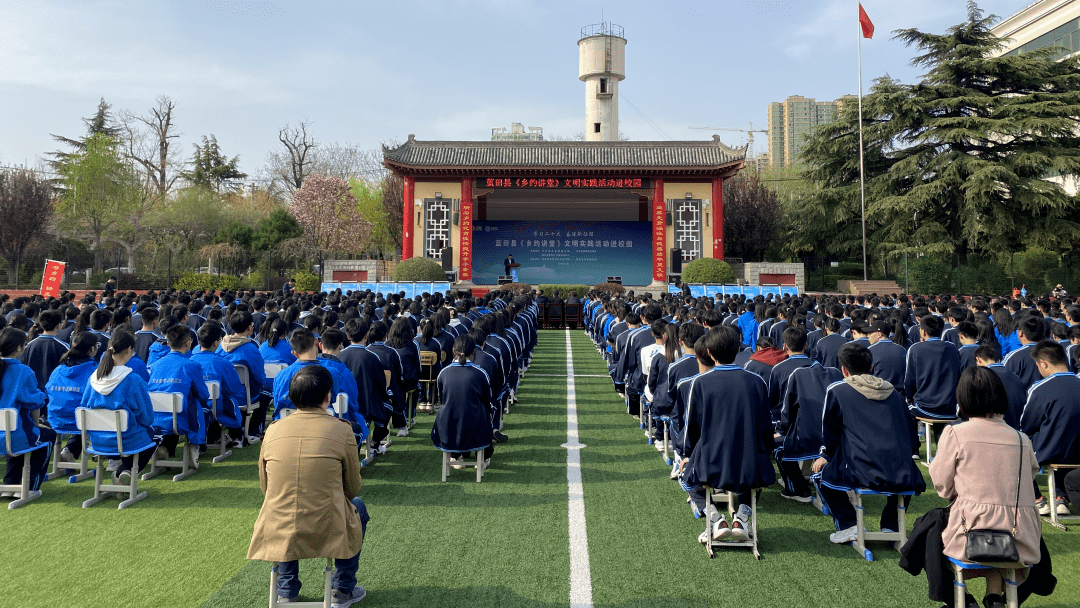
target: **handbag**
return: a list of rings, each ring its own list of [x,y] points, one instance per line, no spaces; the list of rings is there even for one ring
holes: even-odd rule
[[[1016,502],[1014,514],[1014,524],[1011,531],[1007,531],[992,529],[967,529],[966,522],[962,516],[962,526],[966,535],[965,558],[968,562],[987,563],[998,563],[1019,562],[1019,555],[1015,543],[1015,537],[1018,532],[1018,520],[1019,510],[1018,506],[1023,459],[1022,440],[1017,431],[1020,442],[1020,453],[1017,480]]]

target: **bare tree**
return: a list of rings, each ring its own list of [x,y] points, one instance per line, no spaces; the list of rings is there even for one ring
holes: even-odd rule
[[[298,127],[292,128],[287,125],[279,130],[279,139],[285,151],[276,150],[269,152],[264,170],[270,181],[268,190],[274,195],[291,200],[294,193],[302,187],[305,179],[311,174],[314,161],[314,151],[318,144],[314,137],[307,133],[308,122],[300,121]]]
[[[23,255],[29,247],[44,236],[53,216],[53,191],[48,180],[25,168],[0,172],[0,254],[8,260],[8,280],[13,282],[21,264]]]
[[[162,195],[169,193],[176,181],[180,176],[183,163],[179,150],[173,146],[173,141],[181,136],[175,132],[174,117],[175,102],[165,94],[156,98],[157,106],[150,109],[146,116],[138,116],[131,112],[123,112],[120,117],[125,129],[128,147],[127,155],[146,171],[148,188]]]
[[[754,171],[740,173],[735,177],[724,181],[723,198],[725,250],[726,254],[733,257],[740,257],[745,260],[762,259],[767,249],[777,243],[783,216],[779,196],[763,182],[760,175]]]

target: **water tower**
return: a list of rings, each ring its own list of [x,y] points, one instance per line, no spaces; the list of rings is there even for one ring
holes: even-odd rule
[[[623,26],[605,22],[582,27],[579,43],[579,79],[586,83],[586,109],[585,140],[590,141],[617,141],[619,133],[618,98],[618,83],[625,78],[625,40]]]

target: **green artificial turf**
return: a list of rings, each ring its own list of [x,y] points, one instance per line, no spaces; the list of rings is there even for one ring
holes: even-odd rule
[[[369,593],[360,606],[398,606],[532,608],[569,605],[566,453],[566,332],[542,331],[530,370],[505,425],[511,442],[499,445],[483,483],[476,484],[473,470],[453,471],[447,484],[440,483],[441,454],[430,445],[431,416],[422,413],[410,437],[395,440],[388,454],[364,472],[363,497],[371,515],[358,577]],[[934,606],[925,597],[925,579],[911,577],[897,567],[897,553],[881,544],[873,545],[875,561],[868,564],[849,547],[829,544],[831,521],[808,506],[781,500],[775,486],[765,491],[759,504],[762,562],[755,561],[747,549],[724,550],[712,561],[695,539],[705,525],[691,516],[684,495],[612,389],[602,361],[581,331],[572,331],[580,438],[588,447],[581,451],[594,602],[598,606]],[[139,484],[150,496],[122,512],[112,498],[86,510],[79,505],[92,494],[92,480],[69,484],[62,480],[46,482],[42,499],[0,515],[4,530],[0,537],[0,607],[74,606],[80,608],[150,607],[231,608],[266,606],[270,565],[244,559],[261,500],[255,468],[257,448],[252,446],[175,484],[167,475]],[[1055,596],[1030,600],[1032,606],[1080,606],[1080,530],[1063,533],[1043,526],[1060,582]],[[321,592],[321,560],[307,560],[302,564],[303,599],[317,599]],[[942,500],[929,495],[915,499],[908,522]],[[875,520],[882,501],[867,500]]]

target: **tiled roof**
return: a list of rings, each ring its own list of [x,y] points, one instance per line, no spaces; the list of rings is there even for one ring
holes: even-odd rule
[[[383,147],[385,164],[405,167],[428,168],[471,167],[482,168],[508,167],[573,168],[587,167],[604,168],[710,169],[741,162],[745,157],[745,149],[731,149],[715,138],[711,141],[668,141],[650,142],[628,141],[611,142],[561,141],[524,142],[474,141],[418,141],[411,135],[406,143],[394,149]]]

